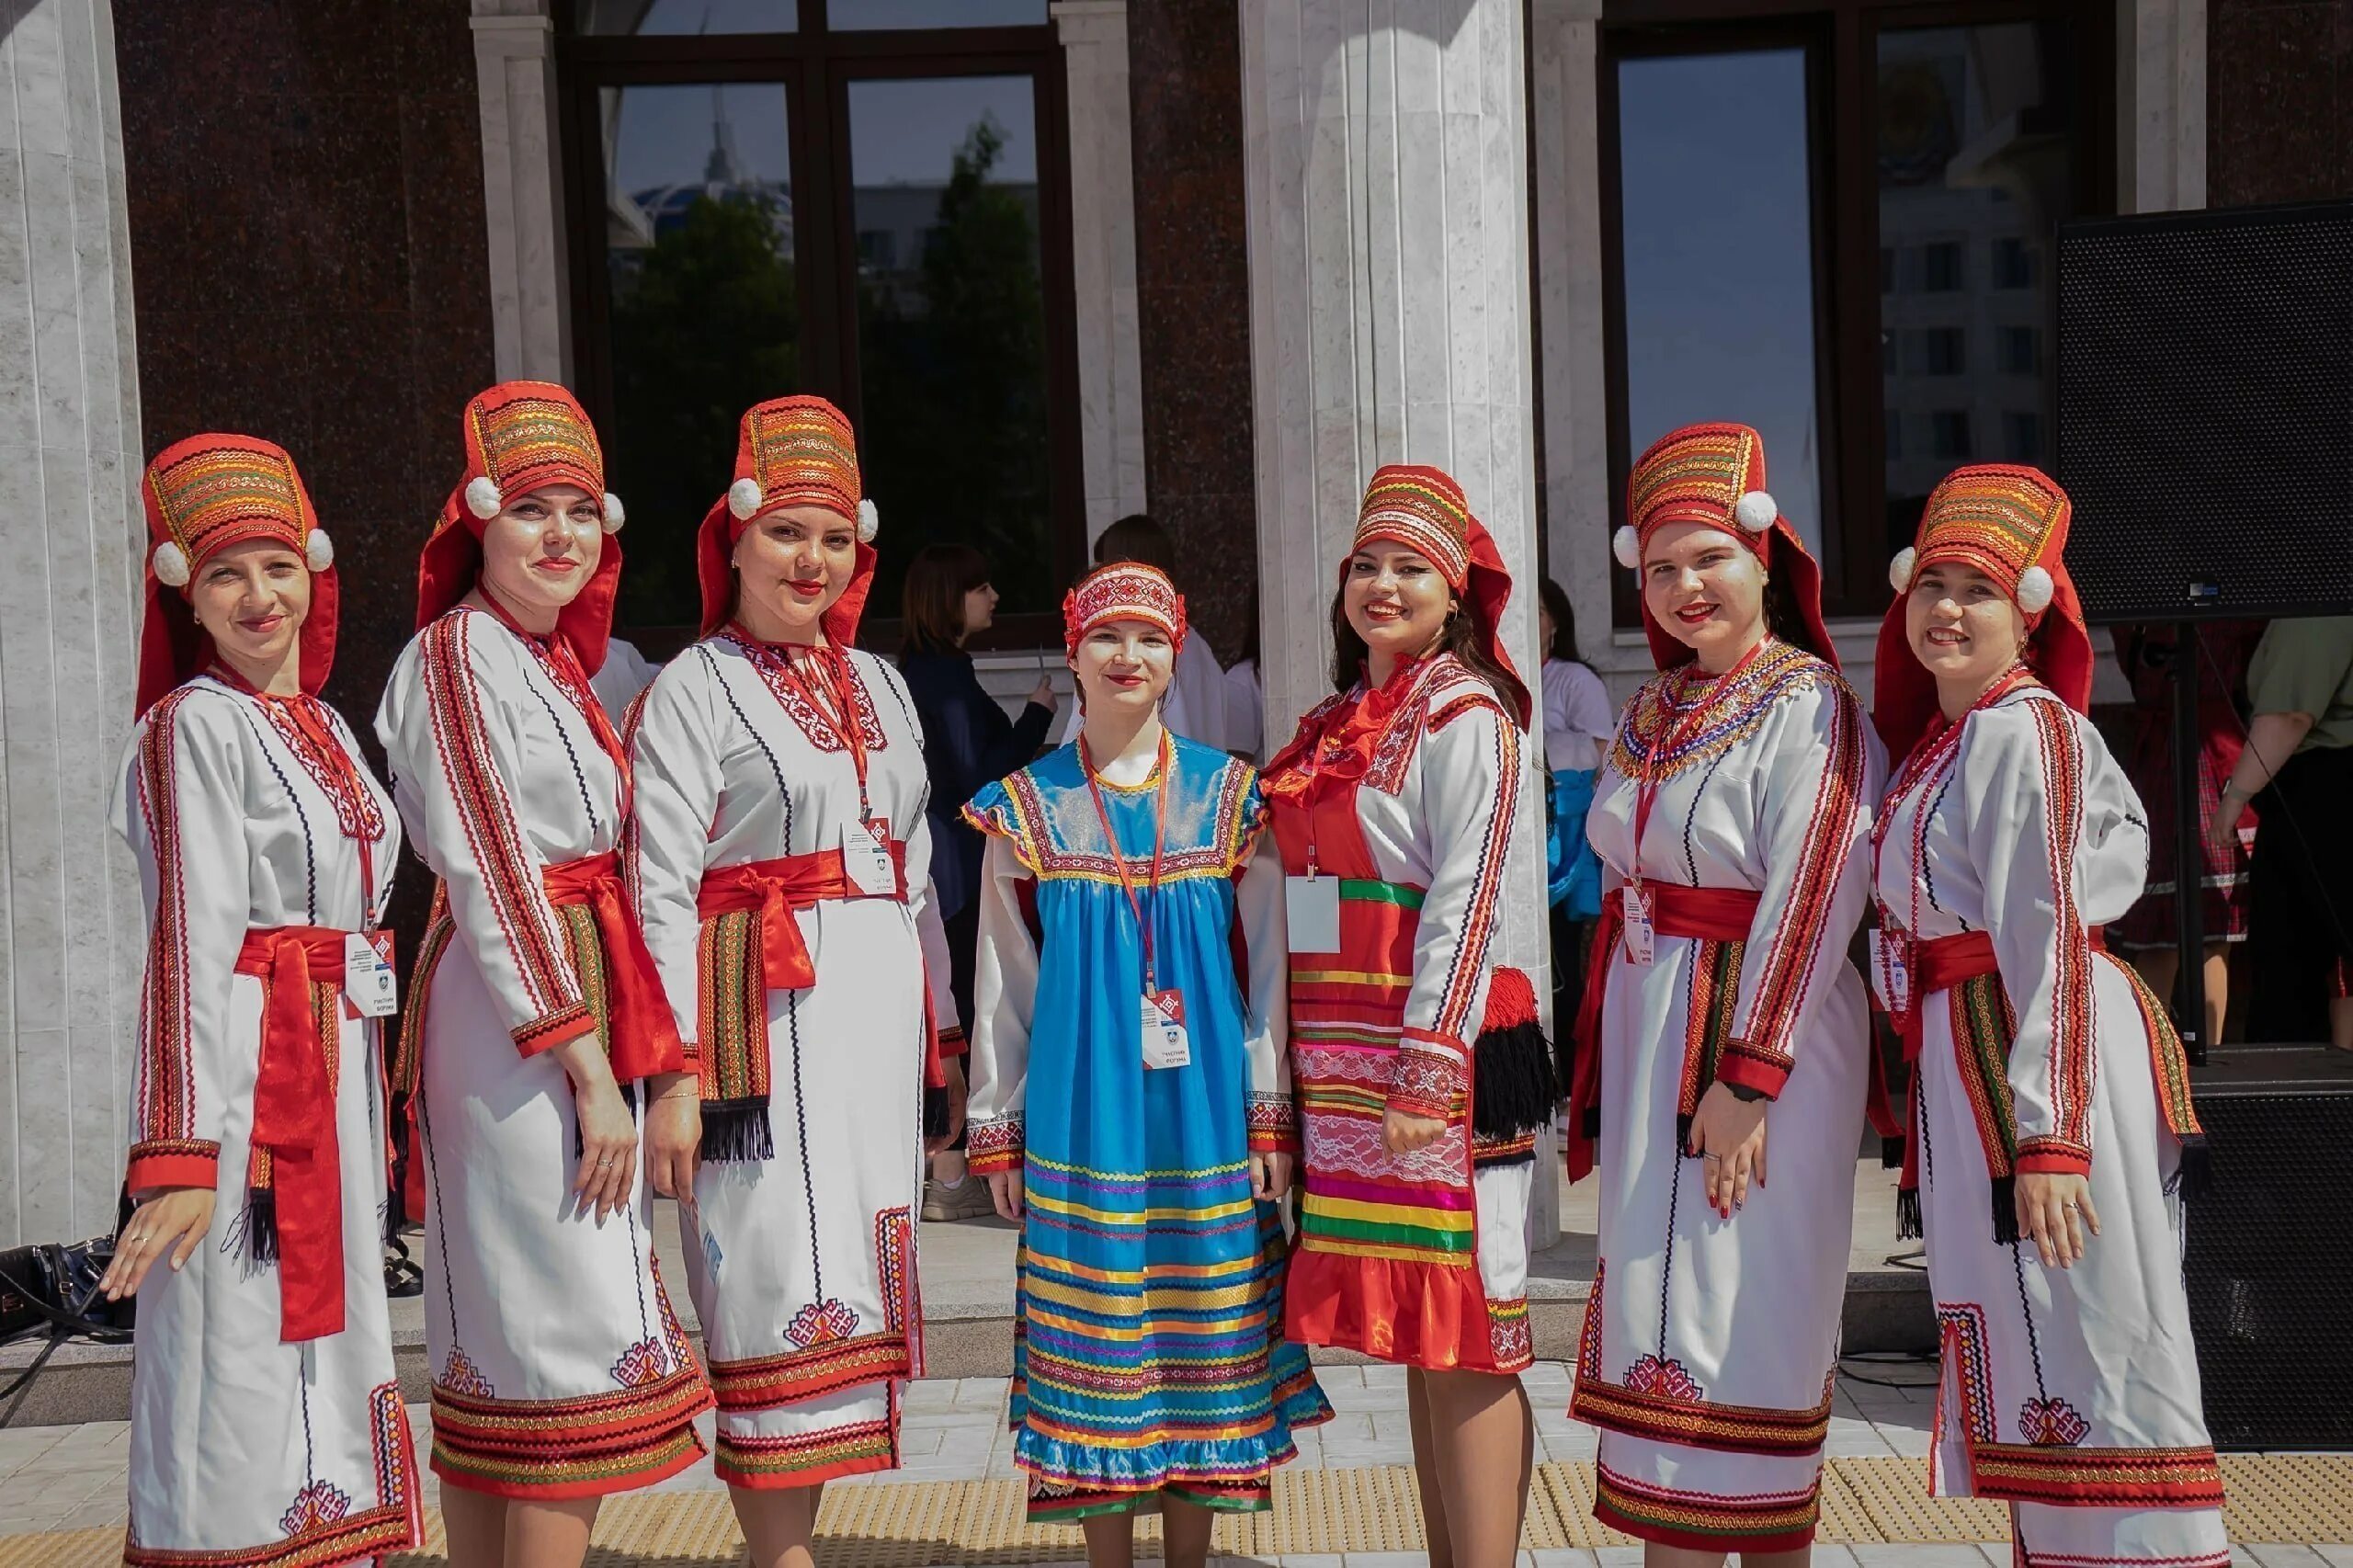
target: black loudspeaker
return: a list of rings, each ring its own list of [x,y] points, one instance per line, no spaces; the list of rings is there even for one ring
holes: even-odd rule
[[[2353,488],[2353,201],[2075,221],[2060,225],[2057,248],[2057,472],[2075,507],[2065,555],[2088,619],[2114,621],[2342,614],[2353,600],[2353,529],[2344,517]]]
[[[2304,1449],[2353,1448],[2353,1240],[2344,1210],[2342,1152],[2353,1146],[2353,1053],[2307,1046],[2216,1048],[2192,1080],[2196,1109],[2210,1137],[2212,1188],[2188,1208],[2185,1274],[2210,1434],[2223,1449]]]

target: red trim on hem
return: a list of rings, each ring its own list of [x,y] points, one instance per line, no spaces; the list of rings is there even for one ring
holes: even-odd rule
[[[597,1022],[589,1005],[585,1000],[556,1010],[511,1030],[511,1037],[519,1053],[526,1057],[533,1056],[594,1032]]]
[[[136,1156],[128,1163],[125,1184],[133,1193],[159,1187],[187,1187],[212,1190],[218,1187],[218,1155],[176,1153]]]
[[[709,1451],[688,1421],[682,1428],[688,1442],[680,1453],[648,1469],[574,1482],[540,1483],[494,1481],[444,1466],[441,1443],[437,1437],[431,1451],[430,1467],[444,1485],[512,1500],[557,1501],[610,1495],[652,1486],[679,1474],[701,1460]]]
[[[1595,1520],[1640,1540],[1665,1546],[1719,1553],[1740,1552],[1769,1553],[1802,1550],[1813,1545],[1819,1525],[1794,1531],[1753,1535],[1732,1530],[1712,1534],[1680,1529],[1631,1517],[1597,1496],[1592,1510]]]
[[[243,1551],[233,1549],[173,1550],[124,1544],[122,1562],[126,1568],[337,1568],[420,1548],[425,1536],[415,1506],[397,1505],[377,1507],[347,1517],[330,1527]]]
[[[1738,1040],[1728,1040],[1722,1051],[1716,1068],[1716,1080],[1736,1086],[1755,1089],[1769,1098],[1778,1098],[1786,1085],[1790,1073],[1789,1065],[1779,1065],[1746,1052],[1754,1049]]]
[[[1600,1379],[1579,1376],[1573,1388],[1569,1415],[1595,1426],[1633,1437],[1710,1451],[1799,1458],[1820,1454],[1825,1443],[1831,1402],[1810,1411],[1792,1411],[1673,1400],[1643,1393]],[[1705,1437],[1674,1426],[1677,1417],[1723,1424],[1745,1424],[1762,1428],[1777,1426],[1792,1429],[1794,1435],[1778,1442],[1762,1437],[1747,1441]]]
[[[2088,1176],[2091,1166],[2090,1156],[2050,1150],[2028,1153],[2022,1148],[2014,1162],[2014,1171],[2018,1174],[2048,1174]]]
[[[849,1476],[899,1469],[903,1463],[894,1439],[889,1454],[866,1456],[809,1470],[770,1474],[745,1471],[728,1463],[723,1457],[726,1443],[722,1437],[714,1457],[713,1474],[730,1487],[751,1491],[772,1492],[802,1489]]]

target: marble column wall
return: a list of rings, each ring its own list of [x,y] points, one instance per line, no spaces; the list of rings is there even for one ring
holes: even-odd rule
[[[138,497],[142,441],[132,324],[131,274],[112,16],[105,0],[0,0],[0,829],[6,836],[0,886],[0,1011],[8,1048],[0,1066],[0,1247],[110,1229],[120,1175],[142,932],[135,867],[105,824],[131,700],[142,524]]]
[[[1294,717],[1330,690],[1327,608],[1367,478],[1385,461],[1433,463],[1457,477],[1519,584],[1504,627],[1513,660],[1531,676],[1538,666],[1533,629],[1536,554],[1525,56],[1520,0],[1243,0],[1242,15],[1261,623],[1269,736],[1286,739]],[[1494,961],[1525,969],[1549,994],[1536,738],[1529,740]],[[1545,1241],[1558,1229],[1549,1183],[1540,1183],[1535,1236]]]

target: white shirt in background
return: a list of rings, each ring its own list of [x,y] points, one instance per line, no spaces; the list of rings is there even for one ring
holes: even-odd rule
[[[590,681],[593,693],[616,724],[620,723],[630,702],[651,683],[659,667],[648,661],[633,644],[617,636],[608,639],[605,662]]]
[[[1549,657],[1541,666],[1540,684],[1548,769],[1591,769],[1598,766],[1602,750],[1614,736],[1617,717],[1600,676],[1582,664]]]

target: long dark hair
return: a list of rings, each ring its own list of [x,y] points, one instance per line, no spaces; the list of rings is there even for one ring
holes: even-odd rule
[[[1540,604],[1554,624],[1552,642],[1543,650],[1545,657],[1577,664],[1586,664],[1577,646],[1574,616],[1571,602],[1563,588],[1554,579],[1545,576],[1538,579],[1537,587]]]
[[[1494,690],[1502,708],[1516,725],[1521,722],[1521,692],[1484,649],[1481,630],[1459,596],[1437,641],[1438,652],[1451,653]],[[1349,621],[1345,608],[1345,579],[1333,597],[1330,612],[1335,651],[1330,673],[1336,692],[1347,693],[1363,674],[1370,649]]]
[[[964,598],[968,593],[988,583],[991,576],[985,558],[974,547],[959,542],[927,544],[909,562],[904,580],[902,602],[903,630],[900,654],[954,653],[964,632]]]

